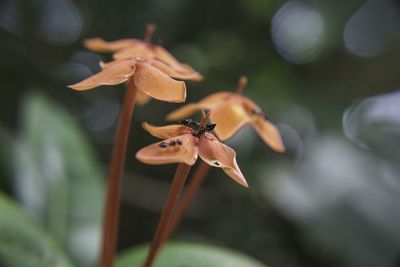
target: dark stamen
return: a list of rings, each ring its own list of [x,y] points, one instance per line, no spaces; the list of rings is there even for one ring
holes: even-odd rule
[[[176,140],[176,141],[178,145],[182,145],[182,141],[179,139]]]
[[[161,142],[160,144],[159,142],[159,147],[164,148],[166,148],[168,146],[166,142]]]
[[[206,131],[210,132],[213,131],[216,126],[216,123],[210,123],[210,122],[206,124]]]
[[[172,140],[169,144],[169,146],[174,146],[178,143],[177,142],[173,140],[173,142]]]

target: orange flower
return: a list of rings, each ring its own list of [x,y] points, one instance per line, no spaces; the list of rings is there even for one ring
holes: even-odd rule
[[[263,111],[252,101],[246,97],[244,97],[241,93],[247,84],[247,78],[241,77],[238,84],[238,93],[226,92],[220,92],[212,94],[204,98],[197,103],[193,103],[186,105],[167,115],[167,120],[178,120],[189,116],[200,109],[206,109],[211,111],[210,119],[217,123],[215,130],[216,134],[220,140],[224,140],[228,139],[243,126],[250,123],[255,129],[266,144],[276,151],[281,152],[286,151],[278,130],[270,121]]]
[[[146,60],[129,58],[129,59],[115,61],[103,65],[104,69],[98,73],[78,83],[68,86],[71,88],[77,90],[88,90],[103,85],[114,85],[126,82],[131,79],[139,90],[149,96],[156,99],[171,102],[184,102],[186,98],[186,87],[184,82],[172,79],[169,77],[183,78],[183,76],[176,73],[164,63],[154,60]]]
[[[116,60],[121,60],[131,58],[154,59],[161,61],[169,65],[174,71],[183,75],[190,76],[189,80],[193,80],[198,81],[203,79],[202,75],[197,72],[188,65],[181,63],[165,49],[158,45],[151,43],[151,38],[155,29],[154,25],[151,24],[147,26],[145,40],[133,39],[124,39],[108,42],[100,38],[92,38],[84,41],[84,46],[90,50],[95,52],[106,53],[114,53],[112,57]]]
[[[229,176],[242,186],[249,187],[236,162],[236,154],[234,150],[220,142],[214,135],[210,133],[216,125],[212,123],[198,123],[191,120],[183,120],[184,124],[192,126],[193,128],[183,125],[171,125],[160,127],[153,126],[146,123],[143,124],[144,129],[154,136],[165,140],[145,147],[138,151],[136,155],[137,159],[144,163],[153,164],[184,163],[188,165],[194,165],[198,156],[209,165],[220,168]],[[202,121],[206,121],[203,117]]]

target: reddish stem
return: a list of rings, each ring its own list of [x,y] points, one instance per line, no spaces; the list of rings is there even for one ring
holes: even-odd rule
[[[107,183],[104,215],[103,220],[102,245],[99,257],[99,267],[112,267],[114,263],[116,248],[118,229],[122,177],[124,168],[128,137],[136,99],[137,89],[133,79],[131,77],[126,91],[122,108],[120,115],[115,137],[111,158]]]
[[[178,199],[182,190],[188,174],[190,170],[191,166],[181,163],[179,163],[167,197],[155,234],[152,242],[145,262],[143,267],[151,267],[158,252],[162,244],[163,238],[170,222],[178,201]]]
[[[241,76],[238,81],[237,87],[237,91],[235,92],[238,94],[242,94],[245,89],[247,86],[248,81],[246,76]]]
[[[169,224],[161,242],[162,243],[168,240],[175,230],[181,221],[184,215],[194,198],[197,194],[199,189],[208,173],[210,169],[210,165],[201,160],[191,181],[187,189],[183,195]]]
[[[144,40],[146,42],[150,43],[152,39],[154,33],[156,29],[156,28],[155,24],[148,24],[146,27],[145,35]]]

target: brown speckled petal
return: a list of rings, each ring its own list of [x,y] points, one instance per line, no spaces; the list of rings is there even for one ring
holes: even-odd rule
[[[157,165],[175,163],[184,163],[188,165],[192,165],[196,162],[198,155],[197,138],[190,134],[184,134],[184,135],[173,137],[157,143],[148,146],[143,148],[137,152],[136,157],[138,160],[144,163]]]

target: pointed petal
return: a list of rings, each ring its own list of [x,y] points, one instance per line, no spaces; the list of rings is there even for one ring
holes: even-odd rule
[[[137,58],[135,57],[142,58],[154,58],[154,52],[150,49],[149,49],[147,44],[139,44],[141,45],[137,45],[123,49],[113,54],[113,58],[117,60],[131,58]]]
[[[108,67],[96,74],[78,83],[68,86],[71,88],[77,90],[86,90],[103,85],[114,85],[122,83],[128,80],[132,76],[135,71],[135,67],[136,61],[131,59],[125,60],[112,65]]]
[[[114,52],[128,47],[133,46],[141,42],[140,40],[132,39],[123,39],[109,42],[104,40],[101,38],[91,38],[84,40],[84,41],[83,45],[88,49],[92,51],[101,53]]]
[[[265,143],[267,144],[273,149],[278,152],[283,152],[285,151],[285,147],[283,143],[279,132],[275,125],[274,125],[269,121],[263,118],[258,118],[253,121],[253,125],[256,130]]]
[[[192,165],[196,162],[198,155],[198,149],[196,144],[197,138],[190,134],[186,134],[174,137],[165,140],[148,146],[143,148],[137,152],[136,157],[141,162],[148,164],[153,164],[157,165],[161,164],[178,163],[184,163],[188,165]]]
[[[143,93],[142,91],[138,90],[137,92],[136,99],[136,103],[139,105],[144,105],[148,103],[151,99],[151,97]]]
[[[224,92],[218,92],[210,95],[204,98],[198,102],[199,106],[202,108],[208,109],[212,109],[225,102],[231,99],[233,95],[234,94],[230,92],[226,92],[222,91]]]
[[[193,103],[191,103],[186,105],[185,105],[178,109],[172,112],[167,115],[167,120],[178,120],[182,119],[187,118],[200,109],[200,108],[197,104]]]
[[[193,70],[189,71],[190,70],[182,71],[178,71],[173,68],[170,66],[158,60],[152,59],[147,59],[146,61],[166,74],[171,77],[174,78],[182,80],[191,80],[198,81],[202,79],[202,77],[200,74]]]
[[[275,125],[270,122],[263,112],[254,102],[249,99],[245,97],[240,97],[244,108],[247,112],[248,116],[251,117],[253,126],[264,142],[268,145],[274,150],[278,152],[285,152],[285,147],[283,143],[279,132]]]
[[[210,117],[211,121],[215,122],[216,126],[214,130],[220,140],[224,140],[228,139],[234,135],[237,131],[247,123],[249,123],[251,120],[241,105],[233,101],[229,101],[224,104],[220,105],[216,108],[211,111]]]
[[[222,168],[225,173],[238,183],[244,187],[248,187],[248,185],[236,162],[236,154],[234,150],[218,141],[216,137],[209,133],[205,133],[205,135],[200,138],[199,145],[199,155],[201,159],[210,165],[215,167]]]
[[[170,125],[158,127],[147,123],[142,123],[142,127],[152,135],[161,139],[166,139],[185,134],[192,134],[193,130],[190,128],[183,125]]]
[[[164,73],[151,65],[146,63],[136,63],[136,70],[134,76],[134,80],[137,87],[146,94],[156,99],[169,102],[178,102],[176,103],[184,102],[186,98],[186,88],[185,83],[181,81],[177,81],[172,79]]]

